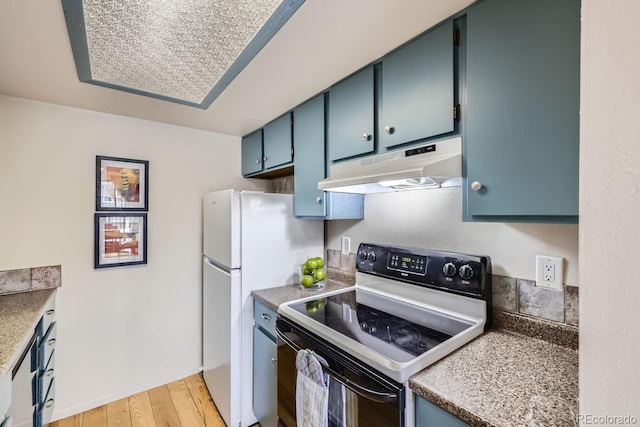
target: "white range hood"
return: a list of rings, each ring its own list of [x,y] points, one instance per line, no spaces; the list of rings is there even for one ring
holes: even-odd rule
[[[462,143],[461,136],[449,139],[426,143],[419,146],[377,155],[337,163],[330,167],[330,177],[318,183],[318,189],[333,192],[365,194],[414,189],[435,188],[457,186],[461,186],[462,158]]]

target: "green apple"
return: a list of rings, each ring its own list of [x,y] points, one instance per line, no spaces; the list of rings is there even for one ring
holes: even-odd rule
[[[306,275],[306,274],[302,276],[301,282],[302,286],[307,287],[312,287],[315,282],[314,277],[310,275]]]

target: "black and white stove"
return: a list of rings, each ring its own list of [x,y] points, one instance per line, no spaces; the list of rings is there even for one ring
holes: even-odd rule
[[[408,378],[480,335],[488,328],[491,317],[491,262],[489,257],[414,248],[361,243],[357,255],[356,285],[320,296],[311,296],[284,304],[279,307],[278,334],[292,349],[311,348],[330,361],[327,371],[336,379],[361,396],[367,393],[358,393],[358,388],[375,392],[368,397],[396,395],[400,411],[404,410]],[[356,383],[366,377],[367,387]],[[379,383],[368,381],[373,377],[379,378]],[[400,423],[391,425],[406,425],[402,415]]]

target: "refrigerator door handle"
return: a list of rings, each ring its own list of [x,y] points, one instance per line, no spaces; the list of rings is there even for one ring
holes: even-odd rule
[[[204,262],[215,268],[216,268],[228,274],[230,274],[231,270],[229,267],[221,264],[206,256],[203,256],[204,260]]]

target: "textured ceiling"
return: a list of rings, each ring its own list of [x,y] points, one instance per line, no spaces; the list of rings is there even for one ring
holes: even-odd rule
[[[0,5],[0,94],[30,99],[235,135],[244,135],[261,126],[367,64],[471,4],[473,0],[307,0],[213,103],[205,110],[79,82],[66,26],[61,1],[23,0],[1,0]]]
[[[181,0],[157,0],[153,2],[146,0],[119,2],[96,0],[83,0],[84,16],[92,79],[195,103],[200,104],[209,92],[283,1],[263,0],[227,0],[223,1]]]

